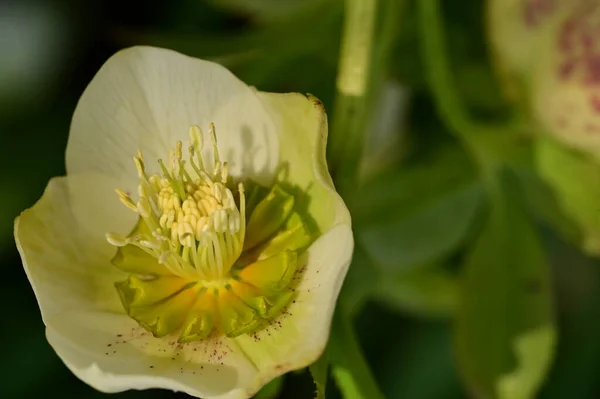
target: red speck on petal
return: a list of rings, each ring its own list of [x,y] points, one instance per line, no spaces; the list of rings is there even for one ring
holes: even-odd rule
[[[591,33],[588,28],[586,30],[581,33],[581,40],[584,50],[585,54],[591,54],[593,51],[594,44],[594,40]]]
[[[585,60],[586,72],[586,76],[583,83],[590,85],[595,85],[600,84],[600,54],[595,54],[590,56]]]
[[[590,134],[593,135],[600,134],[600,126],[591,123],[587,123],[585,126],[585,131]]]
[[[558,75],[560,80],[565,80],[569,79],[572,75],[574,70],[577,63],[575,59],[569,59],[571,60],[566,60],[561,64],[559,68]]]
[[[567,121],[565,117],[563,116],[559,116],[557,120],[557,124],[559,129],[565,129],[567,126]]]
[[[560,30],[559,37],[559,47],[561,51],[568,53],[572,51],[573,47],[573,37],[575,32],[577,28],[576,19],[570,19],[564,23]]]
[[[595,112],[600,114],[600,95],[596,94],[590,96],[590,104],[594,110]]]

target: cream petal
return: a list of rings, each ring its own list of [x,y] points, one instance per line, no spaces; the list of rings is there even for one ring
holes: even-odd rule
[[[147,163],[153,172],[158,158],[168,159],[168,152],[179,139],[188,144],[188,130],[191,125],[199,125],[204,131],[204,159],[212,159],[208,127],[211,122],[215,122],[221,158],[229,161],[231,175],[252,177],[261,182],[268,183],[273,171],[278,164],[278,143],[272,120],[257,97],[256,93],[223,67],[214,63],[189,57],[170,50],[148,47],[134,47],[117,52],[101,68],[81,96],[73,117],[66,156],[68,174],[93,171],[113,176],[129,176],[123,189],[134,190],[138,180],[132,158],[139,148],[144,154]]]
[[[174,338],[156,339],[125,315],[91,311],[87,312],[63,312],[49,319],[47,325],[47,338],[53,348],[66,365],[77,377],[98,390],[109,393],[135,389],[161,388],[185,392],[196,397],[215,399],[247,399],[260,388],[256,383],[256,370],[230,339],[222,338],[179,345]]]
[[[548,133],[563,144],[575,149],[592,154],[596,159],[600,159],[600,96],[597,88],[599,82],[595,56],[600,46],[595,37],[590,43],[588,34],[600,24],[600,6],[595,2],[583,3],[574,0],[559,16],[559,23],[548,33],[539,47],[543,50],[536,63],[532,81],[532,110],[543,131]]]
[[[279,135],[280,149],[280,161],[286,176],[285,180],[297,185],[307,192],[309,198],[308,211],[323,233],[336,224],[343,223],[350,225],[350,215],[340,196],[336,192],[328,171],[326,158],[327,128],[327,117],[322,103],[316,98],[296,93],[280,94],[259,92],[258,95],[274,118],[276,129]]]
[[[114,282],[125,277],[110,263],[110,259],[114,256],[115,249],[106,242],[103,232],[112,230],[121,231],[129,229],[135,221],[135,214],[120,204],[115,193],[110,198],[107,194],[116,183],[105,177],[89,175],[71,175],[73,176],[55,178],[50,181],[41,199],[31,208],[23,212],[15,221],[15,239],[29,280],[33,288],[45,321],[57,313],[66,309],[103,309],[121,311],[121,305],[113,287]]]
[[[303,266],[299,270],[300,282],[296,288],[297,296],[293,303],[267,327],[252,334],[235,338],[242,350],[260,371],[261,384],[265,384],[272,379],[288,371],[304,367],[312,363],[320,356],[328,339],[331,320],[340,289],[351,260],[354,242],[350,227],[346,224],[338,224],[315,242],[307,251]]]

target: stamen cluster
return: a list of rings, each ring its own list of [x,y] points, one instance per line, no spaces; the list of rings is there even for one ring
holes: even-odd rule
[[[202,130],[197,126],[192,126],[189,131],[190,142],[188,163],[183,158],[181,141],[170,151],[169,166],[159,159],[162,174],[147,175],[142,153],[138,152],[134,160],[140,180],[138,191],[139,198],[136,203],[125,191],[117,190],[121,201],[138,214],[145,225],[127,238],[110,232],[106,237],[110,243],[117,246],[133,244],[155,257],[175,275],[195,280],[220,281],[226,278],[231,267],[242,251],[245,232],[245,198],[243,185],[239,183],[239,209],[231,190],[227,186],[229,179],[227,162],[220,161],[214,126],[212,123],[209,131],[212,144],[213,160],[213,170],[206,170],[202,154]]]

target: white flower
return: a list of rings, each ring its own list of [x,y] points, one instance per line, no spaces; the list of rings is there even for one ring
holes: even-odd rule
[[[15,239],[39,304],[50,344],[73,373],[98,390],[109,392],[157,387],[181,391],[203,398],[248,398],[277,375],[312,364],[324,349],[337,296],[352,256],[353,242],[349,213],[333,186],[324,158],[328,123],[321,103],[308,95],[262,93],[246,86],[221,66],[162,49],[141,47],[119,51],[102,67],[83,94],[74,113],[66,156],[67,176],[52,179],[40,201],[15,220]],[[196,319],[202,328],[189,321],[197,302],[181,307],[181,292],[201,295],[214,291],[214,308]],[[290,232],[300,229],[305,236],[288,241]],[[231,285],[247,283],[252,288],[242,293]],[[162,175],[157,160],[166,160]],[[265,193],[251,200],[251,191]],[[183,280],[190,283],[184,287],[176,286]],[[187,158],[187,144],[193,148]],[[210,135],[201,133],[210,126]]]

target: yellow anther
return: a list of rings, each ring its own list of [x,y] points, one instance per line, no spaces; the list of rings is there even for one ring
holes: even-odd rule
[[[145,181],[146,179],[143,160],[141,157],[135,157],[133,158],[138,174],[139,178]]]
[[[120,235],[116,233],[107,233],[106,236],[107,241],[112,245],[118,247],[122,247],[128,244],[128,242],[127,237]]]
[[[168,157],[169,163],[168,162],[169,167],[169,171],[173,176],[173,178],[176,178],[176,174],[174,169],[175,165],[175,155],[174,149],[170,149],[169,152],[169,159]]]
[[[190,141],[193,147],[199,152],[202,148],[203,144],[202,131],[200,127],[196,125],[192,125],[189,129],[189,133]]]
[[[181,141],[177,141],[176,145],[175,154],[177,160],[181,160],[182,158],[182,148],[183,144]]]
[[[150,249],[156,249],[154,250],[160,249],[160,244],[154,241],[148,240],[141,240],[140,239],[139,244]]]
[[[225,184],[227,183],[228,175],[229,164],[227,162],[223,162],[221,172],[221,181],[224,185]]]
[[[223,186],[219,184],[215,184],[213,187],[213,195],[217,202],[221,202],[222,198],[222,193],[221,189]]]
[[[115,190],[118,195],[119,195],[119,199],[120,199],[122,203],[130,209],[136,212],[138,211],[136,205],[128,194],[122,191],[122,190],[117,189]]]
[[[163,228],[166,228],[167,226],[168,215],[163,213],[160,217],[159,221],[159,225]]]
[[[162,253],[161,254],[158,259],[159,264],[162,264],[166,263],[169,258],[171,254],[171,252],[170,251],[166,251]]]

